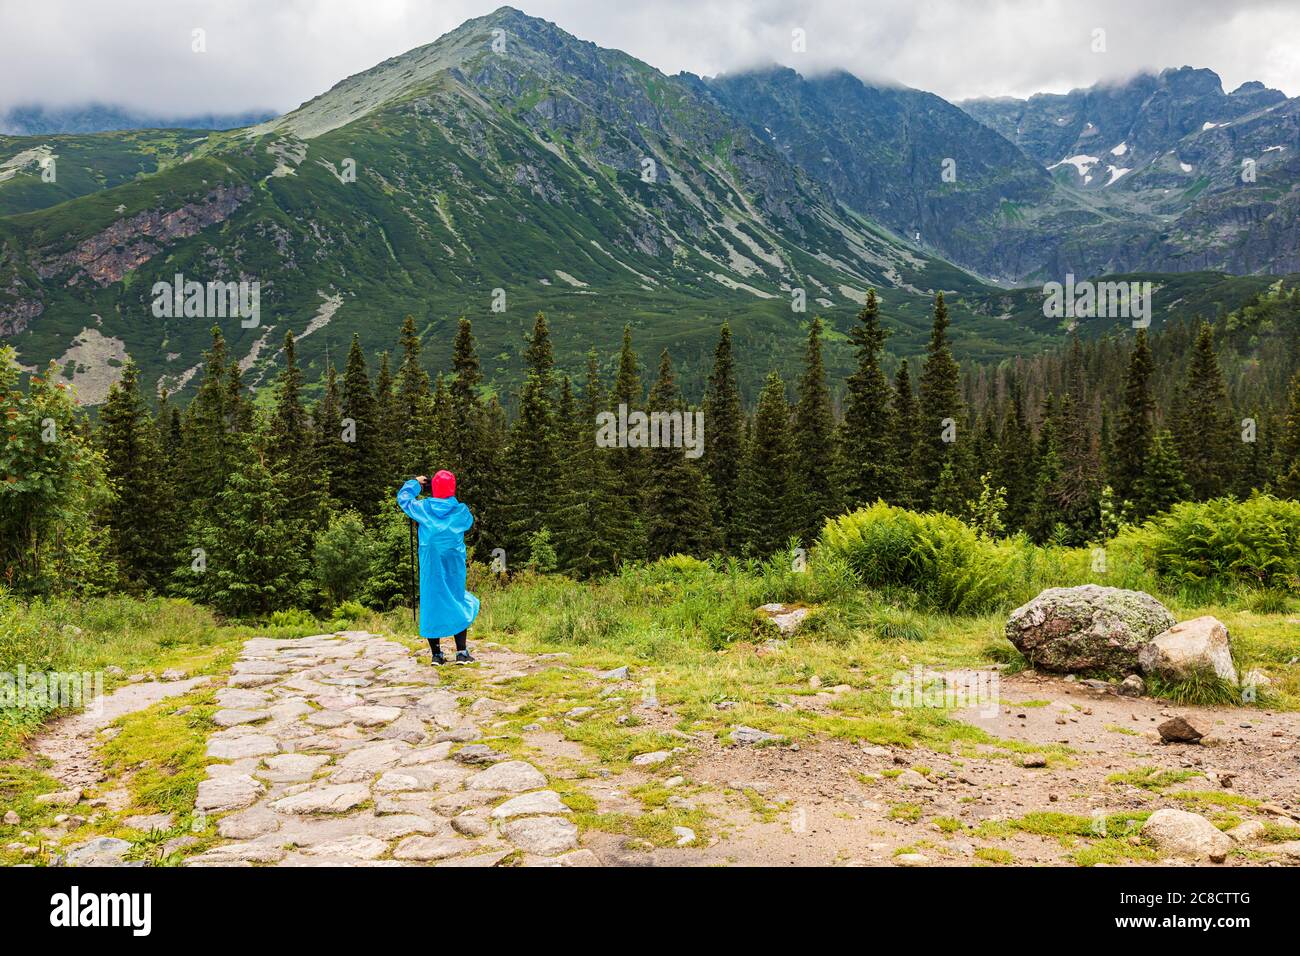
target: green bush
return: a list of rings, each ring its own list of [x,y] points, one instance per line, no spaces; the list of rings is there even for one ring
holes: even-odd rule
[[[943,514],[921,514],[879,502],[872,506],[828,521],[818,544],[819,561],[843,560],[862,584],[877,589],[907,588],[922,595],[933,607],[949,613],[976,614],[1004,607],[1022,597],[1029,585],[1026,551],[1031,546],[1019,539],[992,541],[980,538],[974,530],[956,518]]]
[[[332,518],[328,527],[317,535],[314,546],[313,559],[316,583],[331,607],[347,601],[360,593],[368,578],[377,548],[365,527],[360,516],[349,511]]]
[[[1138,528],[1128,529],[1113,542],[1117,549],[1135,551],[1156,576],[1163,587],[1201,600],[1232,596],[1243,589],[1294,594],[1300,587],[1300,502],[1261,495],[1242,502],[1229,498],[1181,503]]]

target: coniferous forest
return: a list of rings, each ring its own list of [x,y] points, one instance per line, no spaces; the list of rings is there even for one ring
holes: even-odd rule
[[[934,299],[932,334],[924,354],[893,361],[892,379],[885,371],[889,331],[872,292],[851,330],[856,366],[843,382],[829,380],[823,362],[823,322],[809,322],[799,380],[787,383],[773,372],[757,395],[740,394],[730,328],[719,328],[713,367],[702,395],[685,397],[675,381],[672,355],[640,356],[630,327],[616,356],[591,352],[578,376],[557,370],[546,317],[538,313],[525,351],[526,379],[505,403],[483,379],[471,321],[461,319],[449,368],[428,372],[413,320],[404,322],[394,351],[369,362],[355,340],[341,370],[329,364],[311,402],[290,334],[284,338],[283,366],[272,388],[248,390],[216,327],[196,392],[186,405],[145,395],[130,364],[93,421],[53,372],[32,375],[25,389],[11,354],[0,368],[9,433],[2,562],[4,583],[19,593],[131,591],[185,596],[238,618],[354,600],[379,609],[407,603],[407,522],[394,505],[394,490],[409,477],[448,468],[477,519],[470,536],[475,560],[507,571],[528,568],[584,578],[671,554],[765,558],[797,541],[811,546],[827,518],[877,502],[957,516],[989,538],[1022,535],[1037,543],[1084,546],[1184,502],[1255,495],[1300,496],[1300,375],[1297,358],[1300,291],[1278,286],[1215,323],[1192,318],[1162,328],[1071,339],[1056,351],[994,365],[959,365],[952,352],[944,296]],[[704,413],[704,454],[691,458],[680,448],[604,448],[594,440],[597,415],[619,407]]]

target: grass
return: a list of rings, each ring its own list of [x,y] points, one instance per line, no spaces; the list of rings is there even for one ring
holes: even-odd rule
[[[1107,777],[1107,782],[1113,784],[1123,784],[1157,792],[1171,785],[1202,775],[1197,771],[1183,770],[1161,769],[1149,766],[1145,766],[1130,771],[1118,772]]]

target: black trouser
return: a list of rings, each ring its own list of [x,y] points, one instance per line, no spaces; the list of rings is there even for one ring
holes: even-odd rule
[[[454,636],[456,648],[458,652],[467,650],[467,629],[464,629]],[[440,651],[439,638],[427,638],[432,652],[436,654]]]

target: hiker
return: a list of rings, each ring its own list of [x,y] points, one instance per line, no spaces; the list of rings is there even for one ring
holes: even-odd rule
[[[442,637],[455,635],[457,665],[474,661],[467,648],[467,629],[476,618],[480,605],[478,598],[466,591],[466,556],[464,534],[472,525],[473,517],[467,506],[455,499],[456,479],[450,471],[439,470],[430,481],[425,475],[407,481],[397,493],[397,504],[419,528],[419,634],[429,641],[434,666],[447,663],[439,645]],[[429,493],[430,498],[419,498],[422,491]]]

